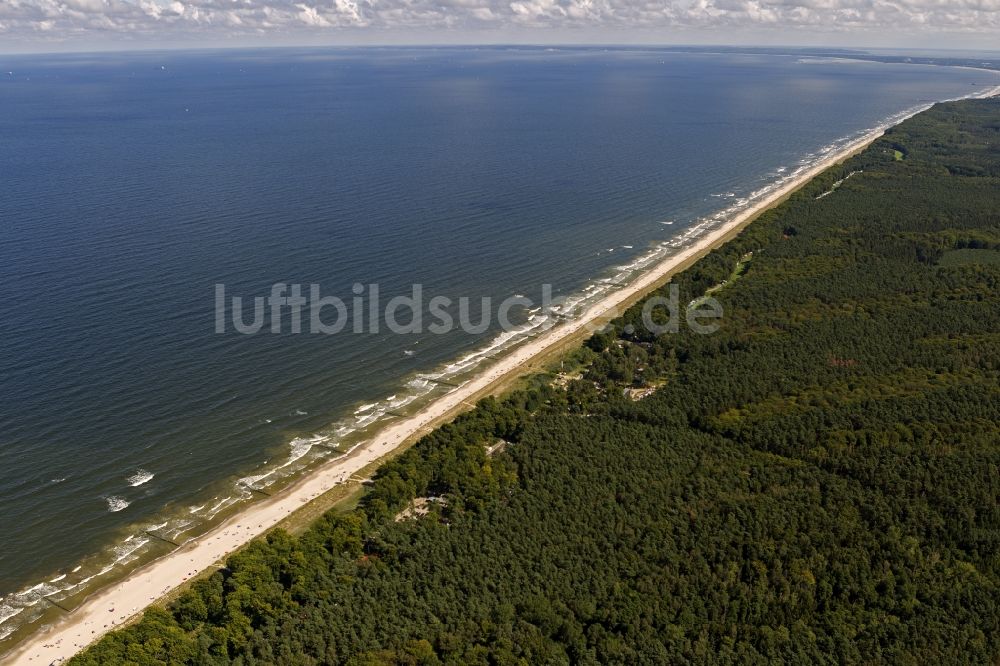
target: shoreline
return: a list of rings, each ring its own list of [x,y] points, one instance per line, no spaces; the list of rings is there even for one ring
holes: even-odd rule
[[[895,125],[932,106],[928,104],[881,128],[872,130],[805,168],[799,175],[781,184],[757,201],[695,238],[690,245],[652,265],[624,287],[612,291],[590,305],[578,318],[557,324],[511,350],[497,362],[486,365],[461,386],[437,398],[412,415],[390,424],[340,457],[326,461],[269,498],[249,505],[216,527],[128,574],[117,582],[93,593],[72,612],[29,635],[3,658],[4,663],[47,663],[67,659],[112,630],[124,626],[152,605],[245,545],[332,491],[342,491],[358,485],[350,478],[402,451],[428,431],[468,409],[480,398],[503,390],[510,382],[531,372],[544,362],[582,340],[596,327],[613,318],[715,248],[725,243],[767,210],[774,207],[824,171],[858,153]],[[968,97],[988,97],[1000,94],[999,86]]]
[[[313,500],[339,486],[347,485],[355,473],[402,449],[406,443],[470,407],[479,398],[494,391],[507,380],[523,375],[529,362],[588,333],[592,327],[618,316],[623,310],[729,238],[825,170],[862,150],[884,133],[884,128],[871,132],[814,165],[755,204],[700,237],[688,247],[658,263],[627,286],[613,292],[591,306],[578,318],[552,327],[537,338],[517,348],[466,383],[434,401],[414,415],[387,427],[373,438],[339,458],[326,462],[271,498],[252,504],[212,530],[136,570],[115,584],[94,594],[61,620],[35,633],[8,655],[12,663],[45,663],[68,658],[110,631],[123,626],[156,601],[273,527]]]

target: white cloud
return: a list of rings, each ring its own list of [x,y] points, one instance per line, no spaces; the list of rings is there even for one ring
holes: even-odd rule
[[[643,30],[725,29],[729,31],[803,28],[824,31],[941,31],[994,34],[1000,31],[1000,0],[0,0],[0,37],[46,33],[52,36],[107,35],[122,34],[132,39],[206,36],[215,38],[239,35],[318,33],[364,28],[373,34],[392,29],[496,31],[528,27],[533,28]]]

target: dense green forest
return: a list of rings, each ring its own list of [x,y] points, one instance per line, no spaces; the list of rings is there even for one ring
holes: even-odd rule
[[[527,389],[483,402],[382,468],[356,511],[328,514],[299,538],[277,531],[230,558],[227,568],[196,584],[167,608],[152,608],[139,623],[106,637],[72,664],[355,664],[996,663],[1000,656],[1000,155],[1000,99],[941,104],[895,128],[861,154],[822,175],[674,280],[683,294],[698,295],[724,282],[712,295],[725,307],[720,331],[706,336],[687,331],[656,337],[644,331],[638,305],[571,356],[572,373],[535,379]],[[422,516],[396,520],[415,499],[431,497]],[[656,386],[649,396],[626,389]]]

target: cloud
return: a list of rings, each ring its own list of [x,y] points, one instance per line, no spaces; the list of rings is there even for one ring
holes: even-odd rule
[[[945,31],[989,34],[1000,30],[1000,0],[0,0],[0,36],[48,35],[64,38],[92,34],[126,36],[130,39],[243,35],[317,33],[353,30],[379,31],[400,29],[437,30],[502,30],[532,28],[643,30],[780,29],[790,31],[800,28],[824,31]]]

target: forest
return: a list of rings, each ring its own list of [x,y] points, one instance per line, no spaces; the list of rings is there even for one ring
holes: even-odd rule
[[[562,372],[536,376],[508,396],[490,399],[433,432],[379,470],[356,509],[330,512],[297,537],[277,530],[230,557],[225,568],[197,582],[167,606],[150,608],[139,622],[110,634],[71,661],[74,666],[106,664],[287,664],[291,665],[857,663],[925,664],[998,663],[1000,652],[1000,99],[942,103],[894,128],[860,154],[821,175],[673,280],[684,294],[712,293],[725,309],[717,333],[651,335],[641,323],[641,302],[569,356]]]

